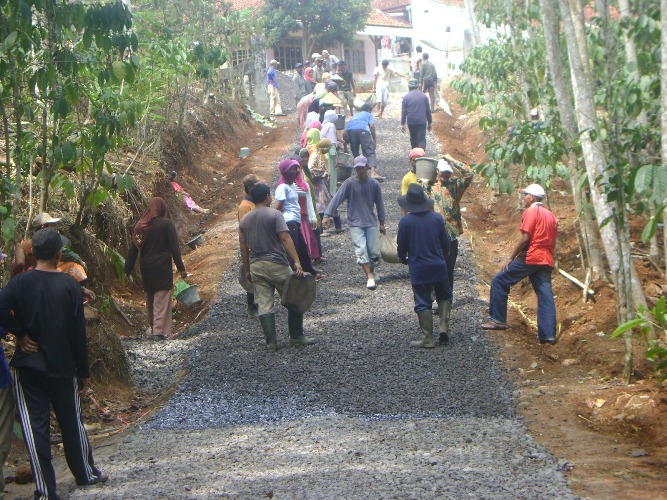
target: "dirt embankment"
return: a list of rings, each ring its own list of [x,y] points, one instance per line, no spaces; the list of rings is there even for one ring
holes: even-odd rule
[[[645,362],[644,347],[637,342],[635,353],[636,365],[632,385],[622,384],[623,346],[620,340],[610,340],[608,336],[616,326],[614,290],[605,282],[593,283],[594,297],[585,304],[582,299],[582,291],[568,280],[554,273],[553,284],[559,322],[559,343],[555,346],[542,346],[538,343],[534,323],[536,316],[536,297],[527,279],[514,287],[510,296],[512,303],[508,318],[512,328],[505,332],[487,334],[501,347],[503,360],[521,392],[520,408],[535,439],[563,460],[562,465],[576,494],[591,498],[666,498],[667,468],[667,394],[656,384],[650,366]],[[521,215],[518,197],[495,195],[478,177],[464,198],[466,230],[482,278],[488,283],[517,240]],[[468,115],[456,104],[454,92],[446,94],[454,116],[435,114],[434,131],[446,152],[467,163],[481,163],[484,159],[484,139],[474,115]],[[547,204],[559,219],[558,256],[562,269],[583,280],[575,229],[576,215],[570,196],[552,191]],[[638,260],[637,265],[646,291],[649,295],[655,283],[664,283],[664,279],[652,268]],[[488,298],[489,289],[485,285],[479,293]]]

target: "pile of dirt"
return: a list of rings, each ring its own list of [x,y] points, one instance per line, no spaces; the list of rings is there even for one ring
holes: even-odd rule
[[[664,425],[667,414],[667,395],[657,383],[644,355],[645,346],[636,341],[634,383],[628,386],[622,384],[623,348],[621,339],[611,340],[607,336],[616,328],[615,293],[609,282],[593,282],[594,297],[584,303],[581,288],[554,272],[553,285],[558,317],[559,343],[555,346],[543,346],[538,343],[535,324],[536,312],[536,296],[527,280],[512,288],[508,318],[511,328],[506,332],[488,334],[501,348],[503,360],[521,392],[520,407],[536,440],[563,460],[563,467],[576,493],[588,497],[631,497],[638,494],[654,498],[662,497],[667,476],[667,430]],[[466,234],[476,258],[480,277],[488,283],[517,240],[521,214],[519,196],[495,196],[482,178],[477,177],[463,199]],[[456,93],[450,89],[445,94],[454,116],[436,112],[433,129],[445,152],[469,164],[483,164],[485,139],[477,124],[479,117],[464,111],[456,103]],[[557,254],[561,268],[583,281],[576,234],[576,215],[570,196],[553,191],[549,196],[548,204],[559,220]],[[656,283],[664,283],[662,276],[648,264],[637,267],[646,291]],[[488,297],[489,287],[485,286],[479,291],[483,297]],[[486,311],[480,311],[480,319],[486,318]],[[641,229],[641,220],[634,224]]]

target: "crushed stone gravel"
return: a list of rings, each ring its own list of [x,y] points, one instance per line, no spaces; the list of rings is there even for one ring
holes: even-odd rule
[[[515,409],[515,390],[479,326],[486,304],[478,298],[478,282],[465,239],[460,244],[449,345],[429,350],[409,348],[409,341],[420,338],[406,266],[383,264],[377,268],[377,291],[368,291],[346,234],[323,238],[326,279],[318,283],[318,295],[311,311],[305,315],[304,332],[318,342],[306,348],[289,348],[285,309],[277,305],[278,353],[266,352],[259,322],[245,318],[245,294],[236,281],[238,260],[223,276],[219,302],[211,307],[209,315],[178,338],[164,343],[131,341],[127,344],[137,386],[157,392],[177,383],[181,369],[188,371],[170,400],[144,425],[95,449],[96,463],[112,477],[106,485],[67,490],[70,498],[395,498],[573,498],[553,456],[531,439]],[[395,110],[401,99],[393,96],[385,118],[377,121],[379,161],[389,234],[395,235],[400,213],[396,201],[407,166],[408,136],[401,133]],[[429,150],[436,150],[435,138],[428,134]]]

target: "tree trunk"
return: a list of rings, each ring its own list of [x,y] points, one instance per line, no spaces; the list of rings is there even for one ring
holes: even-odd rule
[[[265,116],[269,116],[269,105],[266,81],[266,40],[264,36],[260,35],[252,35],[251,40],[253,67],[252,77],[253,97],[253,106],[254,111],[261,115]]]
[[[661,93],[661,152],[662,168],[667,168],[667,90],[667,57],[662,57],[661,66],[661,88],[663,89]],[[661,42],[662,54],[667,54],[667,0],[661,0]],[[667,252],[667,226],[665,226],[663,237],[663,242]],[[663,225],[667,225],[667,210],[665,210],[662,217]],[[665,260],[665,272],[667,276],[667,257]],[[663,201],[667,205],[667,199]]]
[[[645,297],[630,255],[630,245],[626,211],[621,207],[614,215],[613,207],[609,204],[605,193],[600,190],[599,185],[609,185],[609,177],[606,167],[606,159],[599,136],[599,129],[590,70],[588,63],[587,49],[583,26],[583,13],[581,4],[576,0],[559,0],[568,51],[578,125],[581,132],[580,138],[588,176],[589,185],[598,223],[601,227],[602,240],[605,251],[616,286],[619,320],[625,321],[630,313],[629,305],[645,305]],[[626,352],[626,360],[631,363],[632,359],[631,353]],[[626,373],[630,372],[632,366],[626,366]],[[616,219],[621,223],[617,228]]]
[[[473,48],[480,46],[482,45],[480,32],[479,25],[475,11],[475,0],[464,0],[468,15],[470,23],[473,42]]]
[[[540,0],[540,4],[544,31],[546,55],[556,98],[562,127],[570,147],[574,145],[577,139],[577,124],[572,99],[571,87],[568,87],[565,77],[561,59],[560,26],[553,0]],[[598,233],[594,229],[592,218],[583,191],[579,190],[578,185],[580,170],[575,157],[572,153],[568,159],[568,166],[573,197],[580,223],[580,230],[587,262],[594,280],[603,278],[605,273],[598,241]]]

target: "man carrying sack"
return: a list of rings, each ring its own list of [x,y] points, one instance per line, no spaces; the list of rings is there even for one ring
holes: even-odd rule
[[[239,239],[244,272],[247,280],[255,284],[255,298],[258,304],[259,317],[269,352],[277,352],[277,346],[275,320],[274,291],[278,289],[279,295],[283,295],[285,285],[292,271],[289,265],[288,256],[293,260],[295,277],[300,278],[304,276],[299,257],[282,214],[277,210],[270,207],[272,200],[269,186],[263,183],[256,183],[250,191],[250,197],[256,208],[243,217],[239,224]],[[301,346],[313,344],[314,340],[305,337],[303,333],[303,314],[288,308],[288,327],[291,346]]]

